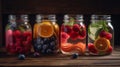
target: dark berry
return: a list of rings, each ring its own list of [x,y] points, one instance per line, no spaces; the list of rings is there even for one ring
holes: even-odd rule
[[[52,52],[52,50],[50,49],[48,49],[46,50],[47,54],[53,53]]]
[[[76,53],[72,55],[72,59],[76,59],[79,55],[80,54]]]
[[[44,50],[48,48],[48,44],[44,44],[42,47],[43,50],[44,48]]]
[[[41,55],[37,52],[35,52],[34,55],[34,57],[39,57]]]
[[[23,54],[19,54],[18,59],[20,60],[24,60],[25,59],[25,55]]]

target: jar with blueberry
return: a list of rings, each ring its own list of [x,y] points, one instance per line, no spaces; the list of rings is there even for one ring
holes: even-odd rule
[[[84,55],[84,54],[86,50],[86,27],[84,23],[83,22],[83,15],[64,15],[64,22],[61,27],[61,33],[60,34],[61,40],[60,44],[62,45],[60,45],[61,51],[62,53],[68,55],[77,55],[75,54],[80,55]]]
[[[13,55],[18,54],[27,54],[31,52],[32,40],[32,30],[30,24],[28,22],[28,16],[26,15],[21,15],[21,22],[16,22],[16,16],[14,15],[9,15],[9,22],[6,26],[5,33],[6,40],[5,38],[6,48],[6,49],[8,53],[9,54]]]
[[[55,15],[49,15],[47,16],[43,15],[45,16],[41,15],[36,15],[36,22],[38,23],[35,23],[34,28],[33,34],[34,36],[33,35],[34,41],[34,48],[35,52],[45,55],[52,54],[56,54],[58,51],[59,43],[58,39],[59,40],[58,34],[59,32],[59,26],[57,26],[56,19],[55,20]]]
[[[114,40],[114,31],[113,27],[111,23],[111,16],[109,15],[92,15],[91,18],[91,24],[89,25],[88,32],[88,49],[90,54],[93,55],[106,55],[111,54],[113,50]]]

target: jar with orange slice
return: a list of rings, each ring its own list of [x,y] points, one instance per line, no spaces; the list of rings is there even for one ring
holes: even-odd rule
[[[88,49],[90,54],[93,55],[107,55],[112,53],[113,49],[114,45],[113,47],[114,43],[114,31],[113,27],[111,23],[111,16],[109,15],[92,15],[91,17],[92,21],[91,19],[91,24],[89,25],[88,32]]]
[[[61,44],[60,46],[61,50],[62,53],[68,55],[75,55],[77,53],[79,55],[84,55],[86,50],[86,28],[84,23],[83,22],[83,15],[64,15],[64,22],[61,27],[60,37],[61,39],[60,45]]]
[[[55,22],[54,23],[50,20],[52,19],[48,19],[54,16],[56,15],[50,16],[49,15],[47,16],[37,15],[36,18],[37,18],[37,22],[34,26],[34,32],[33,30],[34,37],[33,35],[34,41],[34,48],[35,52],[37,52],[44,55],[45,54],[54,54],[58,52],[59,43],[58,39],[59,40],[58,34],[59,32],[59,26],[57,27],[54,26],[58,24]],[[54,19],[56,20],[55,17]]]

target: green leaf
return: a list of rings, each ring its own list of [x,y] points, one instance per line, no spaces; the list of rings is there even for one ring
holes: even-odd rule
[[[97,31],[95,34],[95,40],[97,38],[99,34],[103,29],[104,28],[101,28],[98,30]]]

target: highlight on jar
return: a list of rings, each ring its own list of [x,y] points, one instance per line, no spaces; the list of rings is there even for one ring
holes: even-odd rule
[[[66,55],[74,55],[72,56],[77,55],[84,55],[86,51],[86,27],[84,23],[83,22],[83,15],[66,15],[68,14],[64,15],[64,22],[61,27],[60,38],[61,39],[60,44],[61,52]]]
[[[91,23],[88,28],[88,49],[90,54],[93,55],[107,55],[112,53],[114,45],[114,31],[113,27],[111,23],[111,16],[109,15],[92,15],[91,18]]]
[[[34,45],[35,54],[36,56],[36,52],[38,54],[45,55],[54,54],[58,53],[59,49],[59,27],[57,23],[56,22],[56,15],[42,15],[38,14],[37,16],[36,14],[36,23],[34,24],[33,33],[33,37],[34,43],[33,47]]]
[[[6,50],[9,55],[13,55],[24,54],[29,54],[31,52],[32,42],[32,29],[30,23],[29,25],[28,15],[21,15],[20,21],[18,22],[16,22],[16,16],[14,15],[9,15],[8,19],[9,17],[9,23],[6,25],[5,30],[5,38]]]

